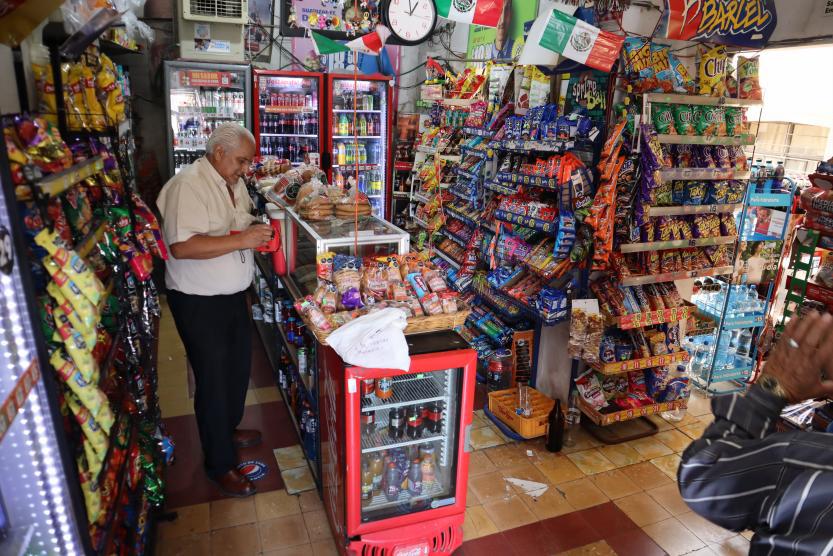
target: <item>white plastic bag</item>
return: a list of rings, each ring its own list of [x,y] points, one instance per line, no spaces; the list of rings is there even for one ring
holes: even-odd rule
[[[407,343],[403,332],[407,324],[406,312],[396,308],[387,308],[357,318],[340,327],[328,336],[327,342],[346,363],[366,368],[397,369],[407,371],[410,367],[410,359]]]

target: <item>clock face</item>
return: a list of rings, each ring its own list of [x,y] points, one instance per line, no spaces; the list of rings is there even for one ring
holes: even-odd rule
[[[430,35],[436,22],[436,12],[434,0],[390,0],[388,7],[388,21],[391,31],[405,43],[414,43],[423,41]]]

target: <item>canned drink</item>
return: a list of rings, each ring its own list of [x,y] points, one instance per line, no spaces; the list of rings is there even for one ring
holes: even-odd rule
[[[371,379],[362,379],[361,384],[361,395],[364,397],[369,396],[373,394],[375,390],[376,383],[375,379],[369,378]]]

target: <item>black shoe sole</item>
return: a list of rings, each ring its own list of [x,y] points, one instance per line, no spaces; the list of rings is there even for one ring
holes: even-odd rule
[[[239,443],[235,442],[234,445],[235,448],[247,448],[256,446],[261,444],[262,442],[262,438],[253,441],[247,442],[243,442]]]

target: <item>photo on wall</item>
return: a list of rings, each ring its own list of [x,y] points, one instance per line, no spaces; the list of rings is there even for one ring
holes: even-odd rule
[[[274,0],[249,0],[249,23],[246,28],[245,39],[245,50],[247,58],[256,62],[269,62],[271,61],[273,28]]]
[[[477,26],[471,26],[469,30],[467,50],[467,59],[484,60],[484,62],[475,62],[471,65],[485,65],[485,60],[504,61],[517,59],[524,45],[525,26],[530,25],[536,19],[538,12],[538,0],[504,0],[503,11],[501,18],[496,28]]]

